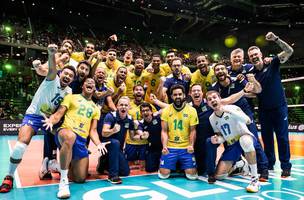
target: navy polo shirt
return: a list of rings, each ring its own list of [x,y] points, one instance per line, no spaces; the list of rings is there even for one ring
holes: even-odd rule
[[[74,94],[81,94],[82,92],[82,87],[83,81],[81,81],[80,82],[79,77],[78,74],[70,84],[69,86],[71,87],[73,95]]]
[[[116,123],[120,125],[121,127],[119,132],[114,134],[109,137],[104,138],[105,140],[110,139],[118,139],[122,148],[124,144],[127,131],[128,130],[134,130],[134,123],[132,117],[128,115],[127,116],[125,119],[121,119],[119,115],[118,111],[115,112],[111,112],[106,115],[104,120],[104,124],[106,124],[110,125],[110,128],[113,128]]]
[[[98,99],[93,96],[92,99],[95,104],[101,106],[99,107],[103,107],[104,104],[107,96],[106,96],[102,98]],[[107,91],[108,88],[104,85],[106,84],[104,84],[100,86],[96,85],[96,91],[100,92]]]
[[[142,119],[139,124],[138,129],[139,130],[145,131],[149,132],[149,135],[148,140],[150,149],[156,150],[160,150],[162,149],[161,136],[161,119],[159,115],[157,116],[153,116],[153,118],[151,122],[150,123]]]
[[[262,87],[262,91],[259,95],[258,93],[259,107],[261,109],[273,109],[282,106],[287,105],[285,94],[281,81],[280,68],[280,61],[279,59],[276,55],[271,62],[270,64],[266,65],[264,64],[262,70],[257,70],[255,67],[255,77],[260,83]]]
[[[188,80],[187,82],[185,79],[185,77],[186,76],[182,75],[182,79],[180,79],[176,77],[172,76],[174,77],[167,78],[165,82],[164,83],[164,87],[168,89],[167,91],[167,95],[169,100],[169,103],[172,103],[173,102],[171,98],[170,90],[173,85],[178,85],[176,84],[184,86],[185,90],[185,96],[186,94],[186,97],[189,92],[189,88],[190,84]]]
[[[210,108],[204,100],[203,100],[199,106],[195,106],[193,103],[192,106],[196,109],[198,116],[199,120],[199,124],[196,127],[197,132],[196,136],[196,140],[204,142],[206,138],[210,137],[215,134],[214,133],[213,129],[210,123],[209,118],[210,116],[213,112],[212,108]]]
[[[232,66],[228,66],[228,68],[227,66],[228,72],[230,76],[233,80],[237,77],[238,74],[242,74],[245,75],[250,73],[254,73],[254,65],[250,64],[249,64],[245,63],[247,64],[242,64],[240,68],[238,70],[234,71],[232,68]]]

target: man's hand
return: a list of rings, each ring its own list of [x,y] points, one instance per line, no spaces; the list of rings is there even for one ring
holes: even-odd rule
[[[49,44],[47,48],[48,54],[51,55],[55,55],[56,52],[57,54],[58,46],[54,44]]]
[[[107,153],[106,145],[111,143],[111,141],[106,142],[101,143],[97,146],[98,150],[98,151],[102,157],[104,155]]]
[[[112,95],[114,92],[113,88],[107,88],[106,92],[105,90],[105,95],[108,96]]]
[[[121,130],[121,126],[119,124],[115,124],[112,130],[113,130],[113,133],[117,133]]]
[[[109,39],[113,41],[117,42],[118,39],[116,34],[114,34],[110,36]]]
[[[125,83],[123,83],[119,86],[118,91],[118,93],[122,93],[125,89],[126,87]]]
[[[252,83],[255,81],[255,78],[254,74],[251,73],[246,75],[248,81]]]
[[[154,102],[157,100],[157,96],[156,98],[155,94],[151,93],[150,95],[150,99],[153,103]]]
[[[162,152],[163,155],[167,155],[169,152],[168,148],[167,147],[163,147]]]
[[[65,63],[70,59],[70,55],[68,53],[64,53],[60,56],[59,60],[63,63]]]
[[[253,92],[254,88],[254,84],[250,82],[248,82],[245,87],[244,90],[244,92],[249,93]]]
[[[149,135],[149,132],[145,131],[144,130],[141,136],[141,139],[146,140],[144,139],[148,139]]]
[[[272,57],[265,57],[263,60],[264,64],[268,65],[269,64],[270,64],[273,59]]]
[[[47,131],[49,129],[52,133],[53,128],[53,124],[50,119],[51,118],[47,118],[44,114],[43,117],[46,119],[42,120],[43,124],[43,128],[44,126]]]
[[[243,74],[238,74],[236,77],[237,80],[241,82],[242,81],[246,78],[245,77]]]
[[[273,32],[268,32],[265,37],[267,41],[275,41],[278,39],[278,35],[277,37]]]
[[[194,149],[193,146],[188,146],[187,148],[187,152],[190,153],[194,153]]]
[[[35,69],[40,67],[41,65],[41,61],[39,60],[34,60],[32,63],[33,68]]]

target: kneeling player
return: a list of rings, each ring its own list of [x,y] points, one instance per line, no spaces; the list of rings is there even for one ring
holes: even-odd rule
[[[256,159],[256,154],[255,150],[254,145],[257,141],[253,134],[249,131],[246,124],[252,123],[250,119],[238,106],[232,105],[222,105],[220,96],[217,91],[209,91],[206,95],[207,100],[209,105],[214,111],[209,118],[211,124],[213,129],[216,134],[210,138],[213,144],[219,144],[227,141],[227,146],[224,151],[218,164],[215,175],[216,179],[223,179],[227,176],[229,171],[234,163],[238,160],[243,150],[245,153],[245,157],[248,162],[252,177],[251,182],[246,189],[249,192],[258,192],[260,188],[260,184],[258,179]]]
[[[87,177],[89,160],[86,144],[87,137],[90,136],[94,144],[98,146],[98,151],[102,154],[106,153],[105,143],[100,142],[97,132],[97,121],[100,116],[100,111],[91,99],[95,89],[95,81],[88,77],[84,82],[82,88],[82,94],[67,95],[64,99],[56,113],[52,115],[44,120],[46,128],[52,129],[53,125],[57,123],[65,115],[64,121],[55,137],[60,148],[60,159],[61,175],[59,189],[57,196],[59,198],[69,198],[70,196],[68,177],[68,170],[70,167],[70,176],[74,182],[83,183]]]

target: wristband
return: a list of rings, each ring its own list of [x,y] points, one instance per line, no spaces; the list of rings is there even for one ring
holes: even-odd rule
[[[279,37],[277,36],[274,41],[276,41],[274,42],[278,41]]]

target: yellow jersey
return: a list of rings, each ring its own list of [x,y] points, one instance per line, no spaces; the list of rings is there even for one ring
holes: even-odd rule
[[[191,77],[191,81],[190,85],[192,86],[194,84],[200,84],[202,88],[202,90],[204,94],[206,93],[208,88],[215,82],[217,81],[216,77],[215,76],[214,71],[210,66],[209,74],[208,72],[207,76],[202,75],[199,69],[198,69],[193,73]]]
[[[170,104],[169,106],[164,109],[161,116],[161,120],[162,120],[168,123],[168,140],[167,147],[170,148],[179,148],[181,149],[186,148],[190,145],[189,141],[190,131],[190,127],[198,124],[198,116],[196,111],[195,108],[194,108],[187,104],[185,104],[185,106],[182,110],[178,111],[173,107],[173,104]]]
[[[130,99],[134,99],[133,91],[133,87],[136,85],[140,85],[144,86],[144,70],[140,76],[138,76],[135,74],[131,72],[128,72],[126,79],[126,85],[127,91],[126,89],[126,94]]]
[[[96,105],[92,100],[88,100],[85,98],[80,94],[70,94],[66,96],[65,96],[63,101],[60,105],[67,107],[67,111],[65,114],[64,121],[61,127],[67,129],[71,130],[75,133],[83,138],[87,138],[89,134],[90,129],[92,120],[97,119],[95,120],[99,120],[100,116],[100,111]]]
[[[140,105],[135,104],[134,100],[133,99],[130,103],[130,108],[128,112],[129,115],[132,116],[133,120],[138,120],[138,121],[142,119],[141,113],[140,110]],[[148,141],[146,140],[136,140],[136,141],[131,139],[130,136],[129,131],[126,137],[126,143],[128,144],[139,145],[148,144]],[[152,113],[157,112],[157,109],[151,104],[150,104],[152,107]]]
[[[83,52],[74,52],[71,54],[71,58],[78,62],[85,60],[86,60],[85,57],[85,53]]]
[[[144,77],[143,79],[147,87],[145,97],[145,101],[152,104],[153,103],[150,99],[150,94],[152,93],[156,95],[158,94],[155,94],[157,89],[159,86],[161,77],[165,77],[166,75],[166,73],[161,67],[160,70],[157,74],[153,73],[145,72]]]
[[[167,63],[164,63],[160,65],[161,66],[159,67],[165,71],[165,75],[166,77],[170,75],[171,73],[172,75],[172,71],[170,67]],[[191,72],[189,68],[184,65],[183,65],[181,69],[181,73],[184,75],[188,74],[191,75]]]
[[[109,81],[113,79],[116,73],[117,69],[121,66],[123,66],[123,63],[116,59],[110,66],[107,62],[102,62],[97,65],[97,67],[101,67],[105,69],[105,72],[107,76],[107,81]]]

